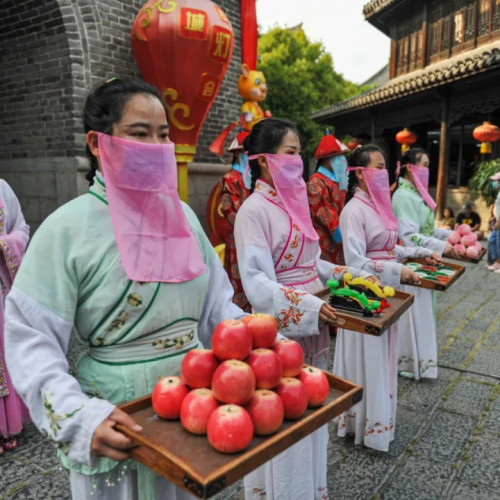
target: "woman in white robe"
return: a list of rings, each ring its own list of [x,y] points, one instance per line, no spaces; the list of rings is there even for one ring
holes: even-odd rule
[[[435,228],[435,203],[428,193],[429,157],[422,148],[411,148],[402,157],[397,188],[392,199],[392,209],[398,220],[398,236],[404,246],[430,249],[438,255],[453,256],[454,252],[452,246],[447,241],[449,230]],[[398,352],[398,369],[402,375],[417,379],[424,378],[436,379],[438,374],[437,357],[435,293],[430,290],[421,288],[416,290],[410,287],[404,286],[400,289],[415,294],[414,306],[399,319]]]
[[[324,288],[324,283],[330,278],[340,279],[348,270],[355,276],[372,274],[329,263],[320,259],[319,239],[312,225],[308,207],[306,187],[302,177],[299,136],[294,126],[285,120],[266,119],[256,124],[244,143],[249,153],[253,192],[242,205],[236,217],[235,236],[240,273],[244,289],[254,311],[272,314],[277,319],[281,334],[300,343],[304,351],[306,363],[327,370],[330,340],[327,322],[335,320],[334,310],[313,294]],[[326,456],[328,436],[327,426],[324,426],[245,477],[245,499],[256,499],[264,496],[268,499],[297,500],[327,499]]]
[[[429,257],[434,252],[424,249],[408,249],[397,245],[397,223],[390,209],[390,191],[384,155],[378,147],[369,145],[356,148],[349,161],[351,171],[349,192],[352,197],[341,214],[340,225],[344,246],[345,263],[375,274],[383,285],[398,287],[403,282],[418,282],[418,276],[400,261],[408,257]],[[363,400],[339,417],[338,436],[354,435],[355,442],[380,451],[388,451],[390,442],[394,439],[397,400],[396,325],[379,336],[375,336],[339,329],[337,336],[333,373],[364,386]]]

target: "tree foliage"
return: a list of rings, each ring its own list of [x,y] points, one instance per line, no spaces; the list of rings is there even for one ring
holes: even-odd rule
[[[326,52],[322,42],[311,42],[301,28],[284,29],[277,27],[259,37],[259,58],[258,69],[263,71],[269,88],[264,107],[272,112],[273,116],[288,119],[296,124],[301,134],[304,159],[309,161],[324,132],[324,128],[311,120],[312,112],[350,97],[359,93],[362,89],[357,85],[344,79],[343,76],[334,71],[332,56]]]
[[[480,193],[487,205],[490,205],[494,203],[497,195],[498,190],[492,186],[490,177],[499,171],[500,171],[500,159],[493,159],[495,160],[484,161],[480,163],[476,171],[469,181],[469,188]]]

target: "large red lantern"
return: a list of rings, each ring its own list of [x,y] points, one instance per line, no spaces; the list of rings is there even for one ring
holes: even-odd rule
[[[398,143],[402,145],[401,149],[401,153],[403,153],[409,149],[411,145],[417,141],[418,137],[416,134],[407,128],[403,129],[396,134],[395,138]]]
[[[222,9],[210,0],[149,0],[140,10],[133,23],[131,37],[132,48],[135,59],[144,79],[159,89],[167,107],[171,141],[175,143],[176,157],[178,165],[179,191],[181,199],[187,202],[187,163],[193,160],[200,129],[217,94],[232,56],[234,41],[234,35],[230,22]]]
[[[483,124],[477,127],[473,131],[473,136],[476,140],[481,142],[481,146],[480,151],[481,154],[490,154],[492,151],[492,147],[491,143],[500,140],[500,129],[495,125],[487,121],[486,120]]]
[[[347,147],[352,151],[362,144],[356,139],[358,138],[351,138],[347,143]]]

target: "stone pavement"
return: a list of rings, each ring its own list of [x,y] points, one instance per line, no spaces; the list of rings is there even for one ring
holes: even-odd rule
[[[396,437],[388,453],[375,452],[353,444],[353,440],[337,438],[334,423],[330,423],[329,476],[330,499],[412,499],[492,500],[500,497],[500,275],[486,271],[483,264],[467,264],[466,273],[445,293],[437,293],[439,364],[439,379],[416,382],[400,377]],[[67,474],[59,466],[53,447],[30,425],[22,432],[19,449],[0,457],[0,499],[66,499],[70,497]],[[217,500],[238,500],[243,498],[240,482],[217,496]]]

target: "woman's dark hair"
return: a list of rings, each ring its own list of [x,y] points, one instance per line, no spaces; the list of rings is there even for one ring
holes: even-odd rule
[[[385,153],[381,148],[373,144],[368,144],[363,146],[358,146],[352,153],[349,159],[348,164],[349,167],[366,167],[370,162],[370,153],[376,152],[381,153],[385,160]],[[346,198],[346,202],[350,200],[354,194],[355,189],[358,183],[357,177],[355,171],[350,171],[349,174],[348,188]]]
[[[119,121],[122,117],[124,108],[128,101],[135,95],[140,94],[151,95],[157,98],[163,104],[160,92],[154,87],[141,80],[126,80],[114,79],[101,85],[90,94],[87,97],[84,108],[84,116],[83,120],[85,133],[92,130],[112,135],[113,125]],[[93,178],[98,168],[98,163],[96,158],[91,152],[87,143],[86,148],[86,154],[90,162],[90,171],[87,173],[86,178],[91,186],[93,183]]]
[[[299,136],[299,132],[293,123],[287,120],[276,118],[268,118],[260,121],[254,125],[251,132],[244,140],[244,148],[248,153],[249,157],[256,154],[267,153],[275,154],[289,130]],[[257,159],[249,160],[251,175],[251,192],[253,192],[257,180],[261,175],[261,168]]]
[[[450,214],[450,217],[453,218],[455,217],[454,214],[453,210],[449,207],[445,207],[442,212],[441,217],[444,218],[444,210],[448,210]]]
[[[406,151],[401,157],[399,161],[401,166],[400,171],[399,177],[405,178],[407,173],[407,169],[405,165],[411,164],[415,165],[420,159],[423,155],[427,155],[427,153],[423,148],[414,147]]]

